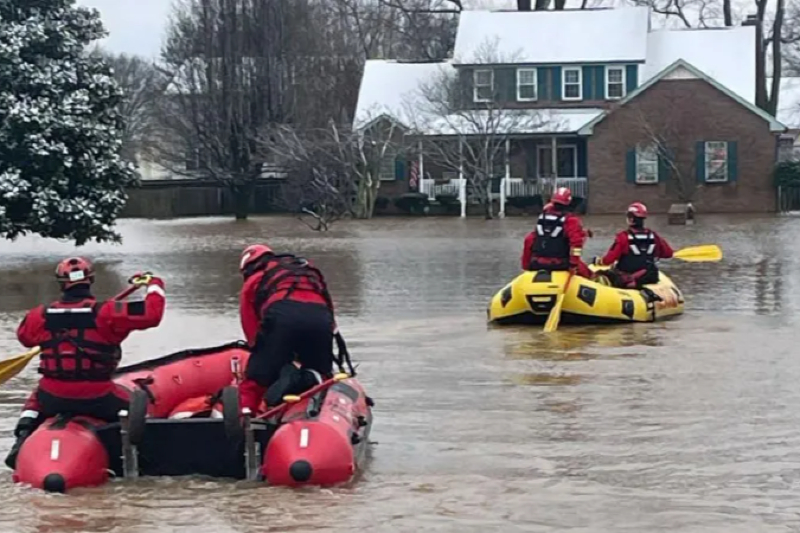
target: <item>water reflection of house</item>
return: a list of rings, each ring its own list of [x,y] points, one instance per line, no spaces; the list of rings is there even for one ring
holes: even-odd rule
[[[433,198],[455,194],[466,200],[468,184],[464,174],[426,160],[425,144],[434,139],[464,140],[464,134],[419,129],[414,104],[421,97],[419,87],[445,72],[452,72],[471,96],[464,104],[478,111],[488,106],[546,116],[538,126],[506,131],[505,161],[495,167],[493,189],[501,205],[513,198],[547,194],[555,186],[565,186],[585,199],[590,213],[621,212],[630,201],[645,201],[654,212],[665,212],[672,203],[689,196],[699,212],[774,211],[776,198],[770,181],[778,136],[786,127],[754,106],[756,31],[750,18],[740,27],[693,30],[651,30],[648,7],[628,7],[618,9],[518,12],[467,11],[461,14],[453,60],[439,63],[409,63],[381,60],[368,61],[362,81],[355,121],[358,128],[379,120],[393,120],[405,128],[406,145],[416,147],[415,153],[389,154],[382,168],[382,195],[389,196],[417,190]],[[506,60],[492,63],[474,59],[481,43],[494,40]],[[408,179],[421,175],[412,190]]]

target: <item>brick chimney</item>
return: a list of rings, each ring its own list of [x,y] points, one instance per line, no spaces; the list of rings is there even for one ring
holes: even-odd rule
[[[757,15],[753,14],[749,14],[746,18],[742,23],[741,25],[744,26],[757,26],[758,24],[758,20]]]
[[[518,11],[531,11],[531,0],[517,0]]]
[[[742,26],[751,26],[755,27],[755,41],[756,53],[755,76],[756,80],[755,99],[755,104],[759,107],[763,108],[766,104],[767,100],[766,87],[766,83],[759,83],[759,80],[764,80],[766,76],[766,70],[762,26],[756,14],[749,14],[742,23]]]

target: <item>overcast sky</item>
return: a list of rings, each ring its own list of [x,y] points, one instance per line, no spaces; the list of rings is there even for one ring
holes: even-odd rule
[[[139,55],[149,58],[154,58],[159,54],[162,38],[170,10],[171,0],[78,0],[78,4],[96,8],[101,14],[106,29],[109,33],[109,37],[100,44],[112,51]]]
[[[149,58],[155,58],[159,54],[166,24],[173,0],[76,0],[80,4],[95,8],[100,11],[105,26],[111,35],[101,44],[112,51],[139,55]],[[516,0],[464,0],[465,7],[483,9],[513,9],[516,5]],[[599,4],[607,6],[623,4],[625,0],[589,0],[590,5]],[[581,0],[568,0],[568,5],[579,4]],[[744,4],[746,0],[734,0],[734,5]],[[753,9],[749,8],[737,10],[743,13]],[[654,26],[661,26],[657,21],[653,21]]]

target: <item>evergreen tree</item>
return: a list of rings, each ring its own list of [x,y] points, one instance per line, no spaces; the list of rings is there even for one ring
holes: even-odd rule
[[[120,242],[121,238],[114,230],[114,223],[127,198],[125,187],[135,183],[134,169],[120,157],[122,121],[118,108],[123,96],[103,58],[89,53],[88,45],[106,35],[98,11],[75,6],[75,0],[0,0],[0,236],[10,239],[27,234],[38,234],[44,237],[73,240],[79,246],[90,240]]]

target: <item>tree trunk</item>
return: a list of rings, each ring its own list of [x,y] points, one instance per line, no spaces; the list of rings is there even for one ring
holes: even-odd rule
[[[765,110],[773,116],[777,114],[780,84],[782,73],[782,50],[781,45],[782,29],[784,17],[784,0],[778,0],[777,6],[774,18],[772,34],[772,56],[773,62],[772,75],[772,81],[769,94],[767,97],[767,106]]]
[[[251,201],[255,190],[255,183],[251,181],[248,181],[244,183],[233,184],[231,188],[234,202],[234,212],[236,220],[247,220],[249,214]]]
[[[359,181],[357,192],[355,211],[356,218],[361,219],[371,219],[373,215],[378,192],[380,187],[380,181],[376,175],[368,171],[364,175]]]

